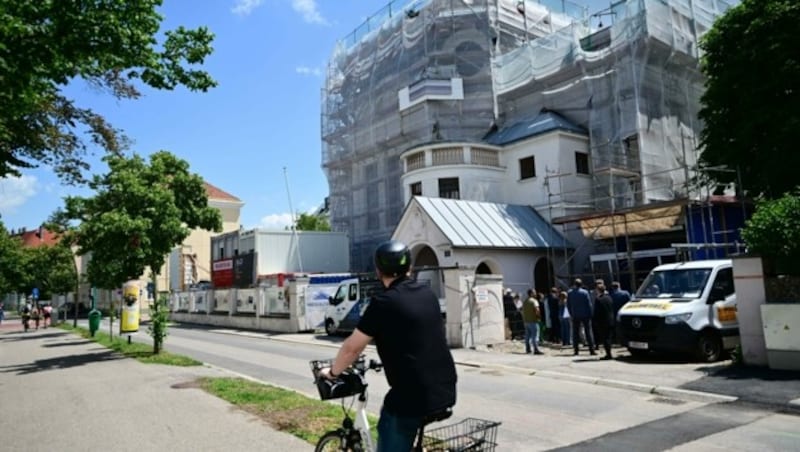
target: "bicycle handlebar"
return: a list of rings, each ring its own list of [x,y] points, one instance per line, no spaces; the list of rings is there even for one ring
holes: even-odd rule
[[[382,370],[383,366],[381,362],[373,359],[367,361],[365,355],[362,355],[343,372],[355,372],[363,376],[367,371],[372,370],[379,373]],[[324,360],[314,360],[310,361],[311,370],[316,381],[320,376],[319,374],[322,369],[332,367],[334,359],[326,359]]]

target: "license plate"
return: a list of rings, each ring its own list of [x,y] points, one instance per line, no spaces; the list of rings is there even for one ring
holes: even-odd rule
[[[629,341],[628,345],[630,348],[646,350],[649,348],[648,343],[646,342]]]

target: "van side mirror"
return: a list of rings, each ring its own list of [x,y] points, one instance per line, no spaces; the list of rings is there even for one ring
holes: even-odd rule
[[[328,299],[330,305],[335,305],[334,299],[333,296],[329,296]]]
[[[717,287],[712,287],[712,289],[709,296],[708,303],[708,304],[712,304],[718,301],[723,301],[725,300],[725,296],[724,292],[721,288]]]

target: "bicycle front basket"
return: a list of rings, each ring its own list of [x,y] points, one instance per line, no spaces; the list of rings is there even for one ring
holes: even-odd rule
[[[355,373],[344,372],[337,378],[333,380],[322,378],[317,379],[317,386],[321,400],[325,400],[341,398],[355,395],[360,393],[366,388],[367,384],[363,377]]]
[[[467,418],[460,422],[431,430],[425,432],[424,446],[427,451],[485,451],[490,452],[495,451],[497,430],[500,422],[471,418]]]

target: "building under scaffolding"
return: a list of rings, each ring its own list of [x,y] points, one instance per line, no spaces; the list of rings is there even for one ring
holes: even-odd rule
[[[593,254],[609,251],[609,244],[579,228],[583,215],[603,212],[613,220],[617,211],[678,200],[700,200],[701,191],[690,189],[696,160],[697,137],[701,128],[697,115],[704,81],[699,70],[698,39],[731,4],[722,0],[625,0],[590,18],[586,9],[567,1],[466,0],[393,1],[338,44],[329,62],[322,97],[323,166],[329,182],[332,229],[349,232],[352,242],[351,261],[356,269],[368,269],[374,244],[390,236],[405,205],[401,177],[408,168],[400,158],[404,152],[437,143],[461,143],[486,144],[486,138],[510,126],[552,110],[587,132],[589,144],[589,175],[573,166],[546,168],[546,202],[532,203],[551,222],[564,225],[564,232],[576,246],[565,261],[574,267],[555,271],[560,274],[582,273]],[[591,178],[590,188],[569,183],[570,179]],[[612,226],[613,242],[621,231]],[[542,193],[530,193],[531,199],[542,199]]]

